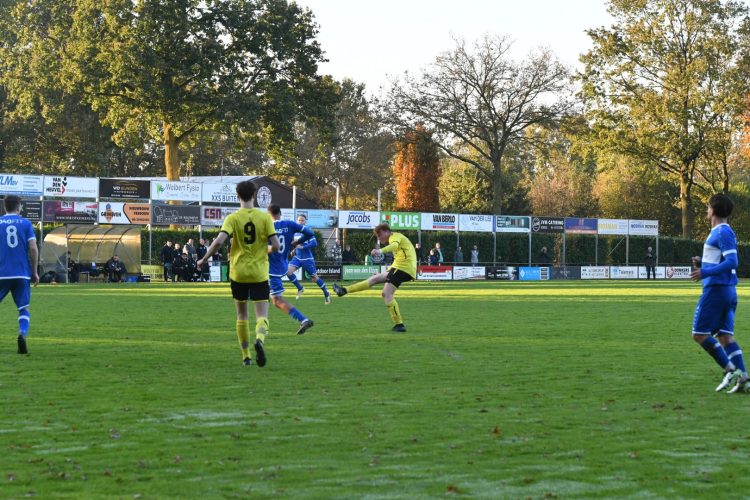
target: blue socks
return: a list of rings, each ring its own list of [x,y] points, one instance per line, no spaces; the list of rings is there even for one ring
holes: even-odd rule
[[[19,327],[19,334],[25,338],[28,333],[30,321],[30,312],[26,309],[22,309],[18,311],[19,315],[18,317]]]
[[[743,354],[741,349],[739,345],[735,342],[731,342],[723,348],[730,362],[734,365],[745,374],[746,371],[743,358]]]
[[[292,283],[294,284],[298,291],[303,289],[303,288],[295,274],[291,273],[293,274],[287,275],[288,280]]]
[[[717,339],[709,335],[700,345],[708,354],[712,356],[717,363],[726,371],[733,370],[735,367],[729,359],[726,352]]]
[[[318,279],[316,282],[316,284],[320,287],[326,297],[327,295],[328,297],[329,293],[325,283],[322,278],[318,278]]]
[[[292,307],[289,312],[288,314],[293,318],[299,322],[301,322],[307,319],[309,319],[305,316],[298,310],[294,307]]]

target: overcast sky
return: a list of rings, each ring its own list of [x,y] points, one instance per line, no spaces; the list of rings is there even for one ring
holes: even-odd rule
[[[387,85],[389,75],[401,75],[405,71],[415,72],[431,63],[437,55],[454,47],[452,36],[462,37],[469,42],[477,39],[485,33],[507,35],[514,40],[513,57],[521,59],[533,48],[543,46],[551,48],[563,63],[574,68],[580,68],[579,55],[591,47],[590,40],[583,30],[612,24],[603,0],[305,0],[297,0],[299,4],[311,8],[320,27],[319,40],[330,62],[321,65],[320,73],[333,75],[337,79],[348,77],[365,84],[369,93],[376,94],[379,87]]]

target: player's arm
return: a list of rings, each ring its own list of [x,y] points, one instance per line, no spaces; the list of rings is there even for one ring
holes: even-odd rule
[[[396,240],[381,248],[378,250],[380,254],[381,253],[393,253],[397,250],[398,250],[400,246],[398,240]]]
[[[314,238],[315,236],[313,231],[309,227],[305,226],[298,225],[298,228],[294,228],[296,232],[301,232],[302,236],[291,243],[291,248],[293,249]]]
[[[736,270],[738,266],[737,250],[735,244],[731,244],[723,245],[724,242],[720,240],[719,246],[724,260],[717,265],[707,269],[700,268],[702,277],[707,277],[717,275],[733,269]]]
[[[198,260],[196,264],[200,267],[207,262],[209,258],[215,254],[219,249],[225,243],[229,236],[227,232],[221,231],[208,248],[205,256]]]
[[[39,282],[38,268],[39,252],[36,242],[36,238],[31,238],[33,239],[28,240],[28,256],[31,268],[31,275],[32,283],[36,286]]]
[[[280,250],[281,246],[279,239],[277,234],[274,234],[270,236],[268,240],[269,244],[269,249],[268,253],[277,252]]]

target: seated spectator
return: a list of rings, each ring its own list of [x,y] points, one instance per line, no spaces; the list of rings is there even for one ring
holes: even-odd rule
[[[113,257],[106,263],[105,268],[110,282],[122,282],[124,277],[126,273],[126,269],[123,263],[119,259],[119,255],[113,255]]]

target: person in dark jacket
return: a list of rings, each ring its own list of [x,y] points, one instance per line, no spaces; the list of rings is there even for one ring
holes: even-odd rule
[[[199,245],[196,250],[197,254],[197,260],[201,259],[206,255],[207,251],[206,241],[202,237],[199,241]],[[199,270],[201,278],[200,277],[201,281],[209,281],[209,266],[207,261]]]
[[[542,266],[545,266],[550,264],[551,260],[549,256],[547,251],[547,247],[542,247],[537,259],[538,264]]]
[[[108,274],[108,280],[111,282],[122,282],[125,275],[127,271],[123,263],[119,260],[119,256],[115,254],[105,265],[105,269]]]
[[[652,249],[653,248],[649,246],[646,253],[644,257],[644,264],[646,268],[647,275],[647,279],[652,278],[650,279],[655,279],[655,271],[656,259]]]
[[[174,261],[174,252],[171,241],[167,241],[164,245],[161,250],[161,260],[163,264],[163,268],[164,280],[166,283],[169,279],[171,274],[173,259]]]

